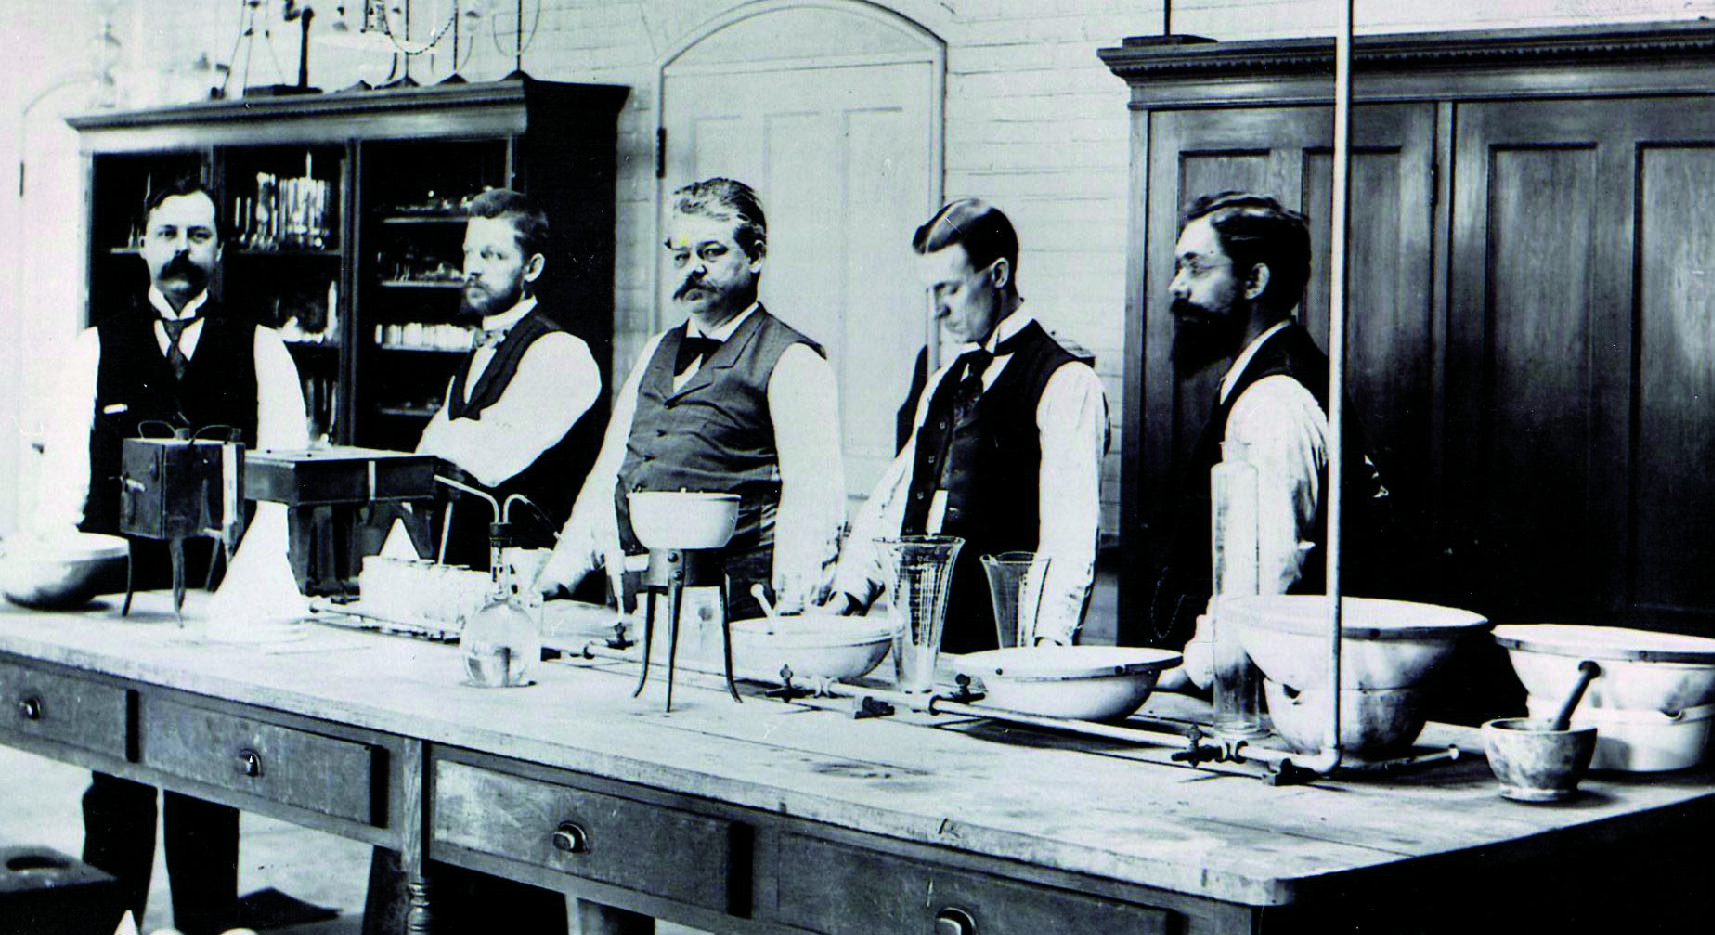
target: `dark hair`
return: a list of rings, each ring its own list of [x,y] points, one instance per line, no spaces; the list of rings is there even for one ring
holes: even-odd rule
[[[759,197],[755,190],[744,183],[725,178],[716,177],[683,186],[672,193],[673,210],[682,214],[696,214],[715,219],[732,221],[735,225],[734,240],[752,261],[759,259],[766,250],[766,221]]]
[[[1004,213],[981,199],[965,198],[946,204],[927,222],[918,228],[913,237],[913,250],[919,254],[931,253],[955,245],[963,245],[972,269],[982,269],[998,259],[1006,259],[1012,272],[1008,284],[1016,289],[1019,247],[1016,232]]]
[[[1198,198],[1186,213],[1185,224],[1206,217],[1236,271],[1244,271],[1259,263],[1269,268],[1269,282],[1257,302],[1285,314],[1301,301],[1310,274],[1311,252],[1308,222],[1304,214],[1286,208],[1273,198],[1249,193],[1229,191]]]
[[[146,200],[144,207],[144,224],[147,225],[150,217],[166,200],[170,198],[201,194],[209,198],[214,208],[214,220],[217,240],[224,228],[222,214],[222,200],[211,185],[195,174],[185,174],[174,177],[165,185],[151,193]]]
[[[470,202],[466,213],[469,218],[504,219],[511,222],[519,246],[526,260],[536,254],[546,254],[549,236],[549,221],[547,215],[523,194],[507,189],[491,189],[477,196]]]

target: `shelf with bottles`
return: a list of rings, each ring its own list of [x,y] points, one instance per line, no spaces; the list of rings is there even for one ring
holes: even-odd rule
[[[340,256],[341,182],[345,151],[337,146],[288,147],[242,147],[225,150],[224,171],[228,207],[229,249],[249,254],[282,255]]]
[[[382,350],[462,354],[472,350],[480,335],[479,329],[465,325],[450,323],[412,321],[403,323],[377,324],[373,330],[374,344]]]

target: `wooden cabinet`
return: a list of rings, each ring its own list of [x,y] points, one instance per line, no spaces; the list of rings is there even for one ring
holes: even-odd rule
[[[1582,620],[1706,632],[1715,628],[1715,542],[1705,531],[1715,517],[1715,480],[1701,467],[1715,443],[1715,418],[1709,412],[1715,293],[1704,272],[1715,267],[1715,239],[1702,219],[1715,196],[1714,30],[1700,23],[1598,28],[1364,37],[1356,46],[1352,235],[1347,330],[1348,390],[1401,507],[1411,592],[1512,620]],[[1222,367],[1179,381],[1170,368],[1167,288],[1182,209],[1196,196],[1234,187],[1266,192],[1311,216],[1316,266],[1300,315],[1325,341],[1332,126],[1332,41],[1161,44],[1141,38],[1100,54],[1131,87],[1134,148],[1122,528],[1129,570],[1122,599],[1122,625],[1137,621],[1167,536],[1185,454],[1209,411]]]
[[[147,196],[180,175],[200,176],[221,192],[224,262],[213,289],[232,310],[282,329],[304,382],[312,432],[339,443],[410,450],[445,391],[454,364],[471,345],[472,322],[460,320],[457,287],[462,259],[462,206],[486,188],[507,186],[526,191],[549,212],[553,231],[542,293],[545,305],[588,344],[605,373],[611,359],[615,205],[616,119],[628,89],[526,80],[204,104],[73,118],[88,167],[90,197],[88,321],[105,316],[147,288],[147,274],[138,255]]]

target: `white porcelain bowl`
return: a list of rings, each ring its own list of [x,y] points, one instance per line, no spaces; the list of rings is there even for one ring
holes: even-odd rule
[[[1715,702],[1715,639],[1613,627],[1581,625],[1539,624],[1497,626],[1493,638],[1508,651],[1511,664],[1532,699],[1565,699],[1582,660],[1593,660],[1601,666],[1601,675],[1591,681],[1580,709],[1599,708],[1675,713]]]
[[[628,494],[629,515],[633,533],[646,549],[671,549],[717,548],[726,545],[734,532],[740,501],[739,495],[727,493],[637,491]]]
[[[1156,649],[1097,646],[1044,646],[1010,648],[946,657],[951,669],[981,679],[987,697],[979,704],[1035,715],[1090,720],[1106,720],[1129,716],[1143,704],[1155,686],[1162,670],[1181,664],[1180,653]]]
[[[1715,705],[1698,706],[1669,714],[1656,710],[1632,710],[1587,707],[1581,704],[1571,719],[1572,728],[1594,727],[1598,734],[1592,768],[1636,772],[1668,771],[1693,767],[1703,762],[1709,754],[1711,730],[1715,725]],[[1554,714],[1558,706],[1533,696],[1528,702],[1532,718],[1547,718]]]
[[[1461,636],[1487,626],[1487,619],[1475,613],[1423,603],[1381,599],[1343,598],[1341,686],[1346,689],[1399,689],[1413,686],[1451,654]],[[1328,680],[1328,600],[1322,595],[1272,595],[1221,599],[1216,628],[1231,628],[1248,654],[1268,679],[1305,691],[1326,687]]]
[[[1409,748],[1423,729],[1427,718],[1421,690],[1408,689],[1348,689],[1341,692],[1341,745],[1343,751],[1360,757],[1384,755]],[[1321,749],[1325,739],[1328,714],[1328,690],[1324,688],[1299,691],[1271,679],[1264,679],[1264,694],[1276,732],[1293,752],[1314,753]]]
[[[817,678],[856,679],[872,671],[885,657],[892,642],[893,625],[883,617],[873,618],[814,613],[738,621],[731,626],[735,671],[770,681],[779,681],[782,666],[790,667],[794,681]]]
[[[122,584],[129,550],[126,540],[119,536],[74,532],[54,536],[22,535],[8,537],[0,546],[0,590],[14,603],[34,609],[72,609],[84,606],[95,597],[104,581]]]

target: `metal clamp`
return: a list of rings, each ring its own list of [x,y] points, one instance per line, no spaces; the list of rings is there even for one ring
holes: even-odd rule
[[[551,836],[552,843],[556,850],[568,854],[578,854],[587,853],[589,849],[587,833],[582,827],[572,821],[562,821]]]
[[[262,776],[263,772],[263,765],[261,757],[255,750],[246,748],[240,751],[237,756],[239,771],[245,776],[255,778]]]
[[[42,719],[42,702],[40,698],[32,695],[20,699],[17,704],[19,714],[24,720],[36,721]]]

